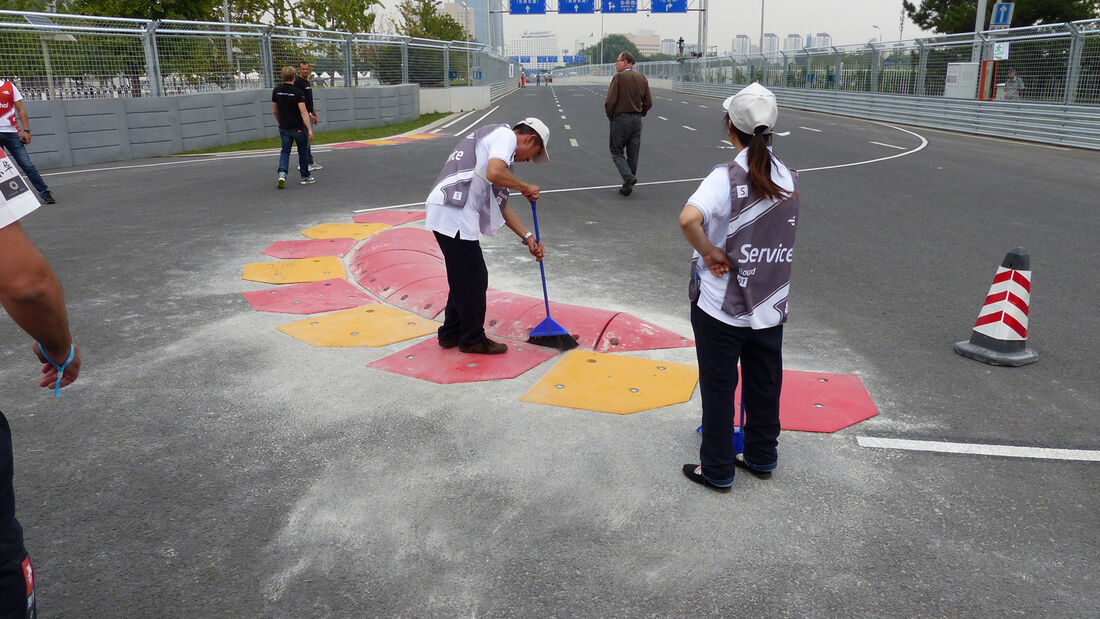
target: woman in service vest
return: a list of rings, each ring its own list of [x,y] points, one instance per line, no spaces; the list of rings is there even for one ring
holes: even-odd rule
[[[726,491],[732,486],[736,467],[742,467],[758,475],[767,475],[778,466],[777,440],[780,432],[779,405],[782,377],[782,325],[786,320],[791,268],[799,205],[795,173],[771,153],[771,137],[778,115],[775,95],[755,82],[724,101],[726,132],[737,153],[733,161],[715,167],[687,202],[679,217],[680,228],[694,250],[690,283],[691,321],[695,335],[702,404],[702,439],[699,464],[685,464],[682,471],[690,480],[716,490]],[[743,382],[742,397],[746,413],[743,454],[734,452],[733,431],[739,360]]]

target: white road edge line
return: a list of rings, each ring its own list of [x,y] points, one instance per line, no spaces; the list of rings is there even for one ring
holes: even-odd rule
[[[822,130],[803,126],[799,126],[800,129],[806,130],[814,132],[823,132]]]
[[[892,148],[900,150],[907,150],[907,148],[890,144],[874,141],[870,141],[871,144]]]
[[[473,123],[468,126],[462,130],[453,135],[457,136],[456,137],[464,134],[472,128],[479,123],[485,118],[497,110],[500,106],[498,105],[487,112]]]
[[[1093,462],[1100,461],[1100,450],[1082,450],[982,444],[883,438],[859,436],[856,440],[861,447],[963,454],[998,456],[1003,457],[1087,461]]]
[[[873,159],[864,161],[813,168],[807,168],[798,170],[800,173],[805,172],[851,167],[884,161],[911,155],[920,151],[927,147],[929,141],[919,134],[909,130],[882,122],[874,121],[863,121],[892,128],[914,136],[921,140],[921,144],[916,148],[890,156]]]
[[[445,129],[459,122],[463,119],[474,113],[475,109],[468,112],[459,116],[450,122],[438,128],[441,129]]]

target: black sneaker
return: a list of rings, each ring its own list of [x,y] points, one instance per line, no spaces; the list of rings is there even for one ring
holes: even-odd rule
[[[459,346],[459,342],[458,338],[440,338],[436,338],[440,347],[446,349],[450,349]]]
[[[633,186],[629,183],[625,183],[619,188],[618,192],[624,197],[629,196],[632,192]]]
[[[45,191],[40,194],[44,204],[55,204],[56,202],[50,191]]]
[[[763,479],[767,479],[771,477],[772,473],[777,467],[777,463],[773,463],[769,466],[762,467],[750,463],[745,460],[742,452],[735,455],[735,466],[747,471],[756,477]]]
[[[682,470],[684,475],[690,480],[719,492],[729,492],[733,484],[727,486],[719,486],[714,484],[708,480],[702,475],[701,466],[694,464],[684,464]]]
[[[486,338],[473,345],[460,345],[459,350],[463,353],[481,354],[492,355],[502,354],[506,352],[508,348],[507,344],[492,341]]]

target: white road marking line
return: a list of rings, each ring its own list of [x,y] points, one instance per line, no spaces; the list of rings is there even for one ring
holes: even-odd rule
[[[1083,461],[1100,461],[1100,450],[1084,450],[1014,446],[917,440],[880,438],[859,436],[857,440],[861,447],[935,452],[946,453],[984,455],[1007,457]]]
[[[658,116],[659,119],[666,121],[669,119],[667,118],[662,116]]]
[[[565,120],[566,119],[568,118],[564,115],[561,115],[561,119]]]
[[[571,130],[571,126],[567,124],[562,126],[565,128],[563,129],[567,130]]]
[[[1011,144],[1024,145],[1028,147],[1037,147],[1065,151],[1072,150],[1072,148],[1055,146],[1020,140],[1015,140],[970,134],[966,133],[943,130],[924,128],[924,130],[979,139],[1009,143]]]
[[[705,109],[707,109],[707,106],[705,105],[701,105],[701,103],[698,107]]]
[[[473,123],[462,130],[453,135],[459,136],[464,134],[488,116],[501,107],[498,105],[490,110],[485,114],[479,118]]]
[[[686,101],[681,101],[682,104],[688,105],[690,103]]]
[[[732,146],[732,144],[730,141],[726,140],[722,140],[720,141],[730,146]]]
[[[895,129],[909,134],[921,140],[920,146],[895,155],[845,164],[841,164],[811,168],[800,169],[799,172],[805,172],[834,169],[869,164],[911,155],[916,153],[927,147],[928,143],[927,139],[920,135],[912,131],[877,121],[865,121]]]
[[[822,130],[803,126],[799,126],[800,129],[806,130],[814,132],[822,132]]]
[[[908,148],[875,141],[870,141],[870,143],[886,147],[902,150],[906,150]]]
[[[693,128],[688,126],[682,125],[682,128],[684,128],[691,131],[695,131],[697,130]]]
[[[570,137],[569,141],[571,146],[574,147],[578,147],[579,145],[576,139]]]
[[[471,110],[471,111],[461,115],[456,118],[450,122],[440,127],[439,129],[444,129],[448,128],[453,125],[470,115],[474,113],[475,110]]]

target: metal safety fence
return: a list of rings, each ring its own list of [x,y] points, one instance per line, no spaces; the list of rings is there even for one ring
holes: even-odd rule
[[[510,60],[475,42],[441,41],[372,33],[355,33],[251,24],[165,20],[145,20],[0,10],[0,74],[12,80],[28,100],[144,97],[266,88],[271,88],[281,81],[281,67],[304,61],[311,63],[315,87],[345,87],[415,83],[428,88],[471,85],[486,86],[510,81]]]
[[[647,76],[687,83],[716,84],[747,84],[757,80],[766,86],[812,90],[978,99],[1003,99],[1071,105],[1100,105],[1100,19],[1071,22],[888,42],[812,48],[747,55],[731,55],[638,64],[634,67]],[[614,65],[583,65],[554,70],[555,77],[611,76],[615,73]],[[1011,69],[1018,81],[1006,86]]]

